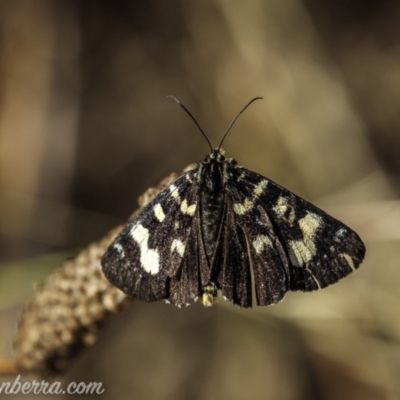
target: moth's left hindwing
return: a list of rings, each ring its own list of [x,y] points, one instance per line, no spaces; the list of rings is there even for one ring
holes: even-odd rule
[[[178,178],[153,199],[139,214],[130,221],[109,247],[101,261],[104,274],[111,282],[126,293],[145,301],[154,301],[168,298],[170,276],[175,276],[179,271],[191,231],[193,219],[196,212],[199,186],[194,177],[196,170],[191,170]]]

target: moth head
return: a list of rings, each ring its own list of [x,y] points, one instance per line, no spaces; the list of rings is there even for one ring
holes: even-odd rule
[[[219,149],[214,149],[212,152],[207,155],[203,162],[204,163],[208,164],[209,163],[221,163],[225,162],[225,158],[224,156]]]

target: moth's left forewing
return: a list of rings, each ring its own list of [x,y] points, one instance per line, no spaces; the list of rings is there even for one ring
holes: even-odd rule
[[[271,224],[271,228],[277,240],[282,246],[290,267],[289,272],[288,289],[293,290],[309,291],[328,286],[336,282],[357,268],[363,260],[365,255],[365,246],[357,234],[348,227],[315,206],[284,188],[258,174],[239,167],[234,171],[234,177],[237,181],[243,198],[252,203],[251,212],[262,209],[268,217]],[[238,204],[239,218],[249,217],[246,212],[240,215],[241,211],[246,211]],[[261,247],[263,241],[261,237],[257,244]],[[249,234],[253,231],[250,227]]]
[[[167,299],[169,295],[169,277],[175,276],[180,267],[185,253],[186,247],[197,205],[198,185],[194,180],[196,169],[186,173],[174,181],[158,195],[135,217],[129,222],[108,248],[101,261],[104,274],[112,283],[126,293],[145,301],[153,301],[161,299]]]

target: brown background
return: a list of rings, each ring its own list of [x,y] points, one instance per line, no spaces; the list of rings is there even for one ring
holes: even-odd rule
[[[358,231],[367,244],[367,259],[358,272],[331,288],[312,294],[293,293],[280,305],[245,312],[223,302],[208,311],[196,305],[182,311],[162,304],[135,304],[104,328],[98,342],[78,360],[63,381],[103,381],[106,391],[102,398],[137,399],[395,399],[400,397],[399,241],[400,237],[399,195],[400,147],[400,4],[396,1],[271,0],[127,1],[0,0],[0,339],[2,356],[10,356],[18,309],[31,294],[30,286],[60,264],[66,254],[102,236],[108,229],[125,220],[135,207],[138,195],[170,173],[205,157],[209,148],[191,121],[167,95],[176,95],[196,117],[215,146],[239,109],[253,96],[264,96],[240,118],[224,145],[228,155],[316,203]]]

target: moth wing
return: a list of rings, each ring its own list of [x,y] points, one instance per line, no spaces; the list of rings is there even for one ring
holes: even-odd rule
[[[231,204],[230,211],[230,217],[233,221],[230,236],[234,233],[245,236],[245,253],[249,261],[245,263],[240,258],[240,267],[236,268],[234,262],[230,267],[232,275],[250,275],[250,269],[252,266],[254,277],[254,283],[256,299],[258,305],[265,305],[274,304],[282,300],[289,289],[289,262],[282,245],[275,233],[272,224],[264,210],[260,207],[254,207],[252,203],[250,210],[249,198],[247,195],[247,185],[242,182],[234,187],[230,188],[229,195]],[[247,297],[251,298],[251,286],[247,292]]]
[[[282,298],[287,290],[294,290],[310,291],[325,287],[336,282],[358,268],[365,255],[365,246],[357,234],[344,224],[329,215],[320,209],[272,181],[246,169],[237,167],[233,172],[233,178],[236,183],[235,189],[231,190],[232,208],[238,223],[242,226],[247,238],[253,262],[257,300],[260,305],[271,304]]]
[[[111,244],[102,258],[101,263],[104,274],[112,283],[127,294],[148,302],[169,298],[169,279],[177,274],[181,265],[191,231],[193,219],[196,211],[199,186],[194,178],[196,170],[192,170],[179,177],[161,192],[137,215],[129,222]]]
[[[232,209],[231,199],[227,195],[225,206],[225,215],[223,220],[222,239],[218,251],[221,256],[220,261],[221,269],[218,278],[218,285],[225,299],[240,307],[247,308],[252,306],[251,262],[251,258],[248,249],[246,235],[241,225],[238,224]]]
[[[187,240],[186,250],[179,268],[171,278],[169,284],[169,291],[168,302],[178,306],[187,306],[198,298],[204,286],[208,283],[209,277],[209,268],[202,237],[199,214],[196,214],[193,220],[191,230]],[[195,213],[199,213],[199,209]]]

